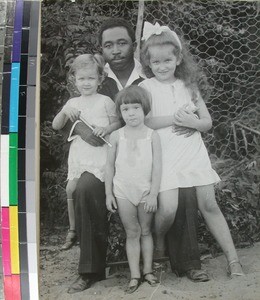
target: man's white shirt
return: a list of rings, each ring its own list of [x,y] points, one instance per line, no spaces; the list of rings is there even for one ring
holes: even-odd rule
[[[134,59],[135,65],[133,70],[125,86],[125,87],[130,86],[133,82],[141,77],[144,78],[146,78],[142,70],[142,67],[140,62],[136,59]],[[107,77],[109,77],[113,79],[116,83],[119,91],[123,89],[124,88],[120,82],[115,74],[110,67],[108,63],[105,66],[104,71],[107,73]]]

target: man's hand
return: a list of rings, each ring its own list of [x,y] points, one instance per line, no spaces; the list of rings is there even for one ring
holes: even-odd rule
[[[184,137],[189,137],[194,134],[197,130],[190,128],[180,126],[176,125],[173,125],[172,127],[172,131],[177,135],[184,135]]]
[[[117,205],[115,197],[112,195],[108,195],[106,198],[106,204],[107,208],[110,212],[115,213],[117,209]]]
[[[149,195],[145,196],[143,200],[145,201],[144,208],[145,212],[148,213],[153,213],[157,211],[157,197],[155,195],[147,194]]]
[[[96,146],[101,146],[105,143],[102,139],[97,136],[95,136],[90,128],[82,122],[78,122],[74,128],[73,134],[79,135],[84,141],[93,146],[98,147]]]

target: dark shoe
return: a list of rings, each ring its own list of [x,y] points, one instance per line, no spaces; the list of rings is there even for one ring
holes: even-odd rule
[[[91,287],[91,286],[95,281],[92,279],[86,278],[80,275],[71,285],[68,290],[67,293],[71,294],[84,291],[85,290]]]
[[[141,278],[131,278],[130,283],[129,281],[129,286],[127,288],[125,292],[128,294],[130,294],[136,291],[140,285],[142,281],[141,282]],[[130,286],[131,281],[135,281],[135,285],[132,285]]]
[[[74,230],[69,230],[64,244],[61,246],[61,250],[67,250],[71,248],[76,242],[77,238],[76,235],[76,231]]]
[[[159,281],[155,275],[151,272],[149,273],[147,273],[143,275],[143,280],[149,284],[153,287],[157,285],[159,282]]]
[[[204,270],[198,270],[192,269],[194,270],[190,270],[186,272],[187,279],[188,277],[191,281],[196,282],[206,282],[210,280],[210,279],[206,271]]]

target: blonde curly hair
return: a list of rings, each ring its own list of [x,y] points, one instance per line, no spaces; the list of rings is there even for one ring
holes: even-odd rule
[[[100,83],[102,83],[106,76],[106,74],[104,70],[105,62],[103,57],[99,54],[83,54],[76,57],[71,65],[69,72],[69,75],[71,79],[75,79],[75,74],[78,70],[88,68],[92,68],[94,64],[95,67],[96,65],[98,75],[99,77]]]

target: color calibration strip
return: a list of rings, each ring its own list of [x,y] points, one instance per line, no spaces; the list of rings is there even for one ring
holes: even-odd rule
[[[8,300],[31,299],[35,300],[39,299],[38,277],[38,248],[37,239],[38,219],[36,199],[36,182],[35,162],[36,149],[35,137],[36,131],[35,127],[36,105],[36,81],[39,32],[40,8],[40,1],[8,0],[0,0],[0,102],[2,107],[1,124],[1,191],[1,230],[2,246],[1,250],[3,277],[3,289],[4,299]]]

